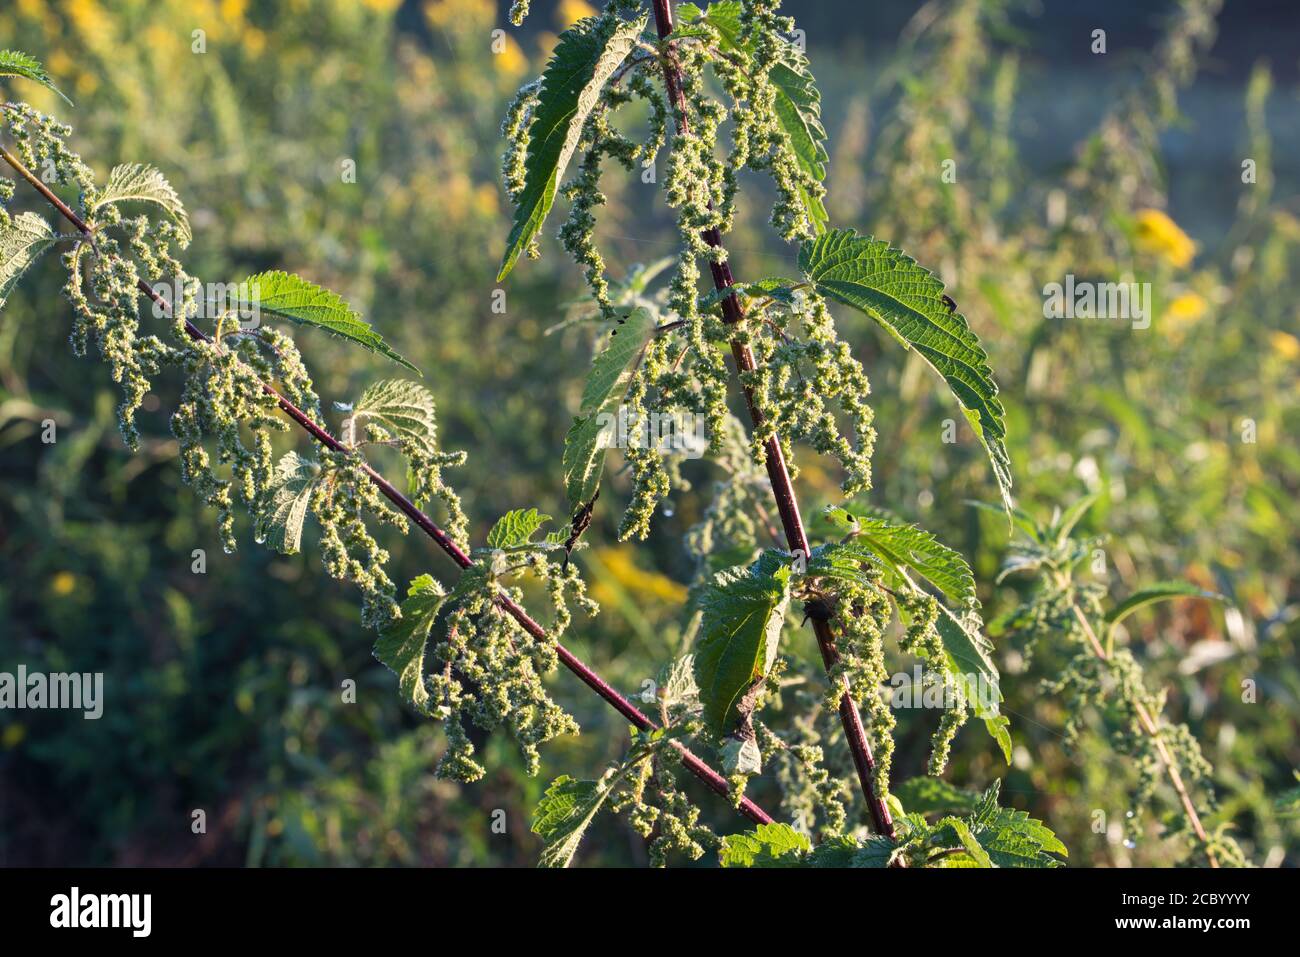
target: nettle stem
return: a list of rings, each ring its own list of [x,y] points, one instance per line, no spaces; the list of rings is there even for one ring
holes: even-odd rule
[[[894,825],[889,810],[873,785],[876,767],[859,711],[849,692],[848,680],[844,677],[839,712],[862,791],[877,833],[894,837]],[[793,485],[778,438],[774,436],[765,443],[765,463],[789,551],[810,554],[810,548]],[[689,131],[679,66],[669,50],[663,59],[663,73],[669,98],[674,108],[677,134],[684,135]],[[814,631],[825,668],[830,672],[840,660],[829,621],[812,619]],[[656,27],[661,42],[673,32],[672,0],[653,0]],[[729,261],[709,261],[715,288],[725,294],[735,286]],[[734,339],[730,345],[739,374],[756,371],[756,363],[751,347]],[[725,322],[733,325],[743,322],[746,314],[733,290],[721,302]],[[751,424],[755,429],[762,425],[763,416],[755,404],[752,389],[746,386],[744,392]],[[716,226],[701,231],[704,242],[716,249],[722,249],[721,233]]]
[[[1141,700],[1134,700],[1134,707],[1143,730],[1153,741],[1171,784],[1178,795],[1194,832],[1205,848],[1208,861],[1213,869],[1219,865],[1195,806],[1176,762],[1166,746],[1154,717]],[[1083,611],[1073,600],[1070,606],[1094,654],[1103,662],[1110,661],[1110,655],[1099,639]]]
[[[362,468],[370,480],[388,500],[426,534],[463,570],[476,564],[432,519],[369,464],[363,464]],[[659,726],[559,642],[553,642],[559,661],[627,720],[644,732]],[[87,223],[55,194],[4,146],[0,145],[0,157],[47,200],[65,219],[93,244],[94,233]],[[280,409],[321,445],[335,452],[346,452],[350,450],[270,385],[263,381],[262,389],[275,399]],[[683,764],[711,790],[724,797],[729,797],[729,787],[726,779],[679,742],[673,742],[680,754]],[[525,631],[540,641],[550,641],[544,628],[510,597],[502,593],[495,600]],[[739,812],[757,824],[773,823],[773,818],[747,796],[738,806]],[[141,293],[169,313],[171,305],[143,278],[136,283]],[[212,339],[186,318],[185,331],[193,340],[211,343]]]

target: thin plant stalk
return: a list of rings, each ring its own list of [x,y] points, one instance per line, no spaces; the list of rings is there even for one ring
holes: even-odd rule
[[[1141,700],[1134,700],[1134,707],[1143,730],[1153,741],[1171,784],[1178,796],[1195,834],[1205,848],[1210,867],[1215,868],[1219,866],[1215,855],[1209,844],[1209,839],[1177,765],[1165,744],[1153,715]],[[1086,615],[1077,603],[1071,602],[1071,608],[1094,654],[1104,662],[1109,661],[1111,656],[1099,640]]]

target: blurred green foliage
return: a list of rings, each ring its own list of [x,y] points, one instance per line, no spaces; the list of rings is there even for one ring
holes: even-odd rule
[[[1222,806],[1206,823],[1236,822],[1235,834],[1255,863],[1296,863],[1297,822],[1274,808],[1300,763],[1299,556],[1300,310],[1288,284],[1300,256],[1295,198],[1274,195],[1269,104],[1296,98],[1258,68],[1225,130],[1257,164],[1257,183],[1242,185],[1237,167],[1215,171],[1221,189],[1240,195],[1236,216],[1191,250],[1173,209],[1159,149],[1207,31],[1204,1],[1174,4],[1169,30],[1098,128],[1080,129],[1069,169],[1036,166],[1017,149],[1023,54],[998,5],[955,0],[907,30],[891,63],[871,70],[810,47],[824,89],[857,88],[826,111],[834,151],[828,187],[833,221],[891,240],[938,269],[984,341],[1005,394],[1019,501],[1037,514],[1096,492],[1083,532],[1109,535],[1106,575],[1119,598],[1150,581],[1181,577],[1229,596],[1227,610],[1192,603],[1163,606],[1127,621],[1127,639],[1211,759]],[[622,722],[564,673],[552,682],[586,733],[548,748],[543,778],[524,777],[512,747],[487,743],[488,778],[468,789],[432,779],[440,734],[401,710],[392,676],[374,661],[352,595],[340,593],[311,556],[279,557],[253,547],[223,555],[209,517],[180,484],[166,418],[175,394],[147,402],[142,454],[127,455],[114,427],[110,382],[68,354],[56,263],[44,263],[14,295],[0,322],[0,670],[104,671],[108,702],[98,722],[64,712],[0,713],[0,863],[532,864],[538,845],[526,822],[550,774],[588,775],[622,750]],[[543,260],[510,278],[504,314],[493,310],[494,273],[510,217],[497,179],[499,115],[517,84],[540,69],[554,36],[544,31],[491,52],[491,31],[505,21],[489,0],[287,0],[17,0],[0,13],[0,45],[35,54],[77,104],[73,111],[36,89],[21,94],[75,124],[78,150],[101,171],[130,160],[156,164],[182,193],[195,225],[190,271],[230,281],[264,268],[290,268],[345,294],[393,345],[427,373],[446,446],[471,453],[457,481],[478,534],[504,509],[529,505],[564,514],[560,451],[592,345],[581,325],[547,335],[580,282],[549,240]],[[841,321],[872,376],[879,434],[873,501],[924,525],[971,559],[990,618],[1019,601],[1020,582],[992,585],[1009,539],[1005,523],[964,503],[997,499],[980,446],[964,425],[943,445],[955,408],[919,366],[846,310]],[[1076,865],[1168,864],[1178,855],[1155,835],[1131,849],[1118,839],[1127,771],[1099,736],[1069,754],[1061,747],[1062,704],[1037,692],[1054,659],[1040,647],[1031,665],[1006,641],[997,648],[1017,748],[1002,793],[1062,836]],[[630,694],[675,650],[689,566],[680,538],[708,501],[682,496],[645,548],[613,547],[617,501],[599,510],[582,561],[606,614],[576,628],[573,649]],[[1152,283],[1156,304],[1151,329],[1043,318],[1042,286],[1066,276]],[[602,239],[632,262],[658,258],[671,234],[651,188],[610,177]],[[371,358],[309,331],[297,335],[323,396],[347,401],[377,374]],[[742,212],[734,265],[743,280],[783,271],[793,252],[765,243],[761,206]],[[948,777],[979,788],[1007,772],[980,733],[962,735]],[[401,573],[453,580],[454,570],[422,540],[387,537]],[[641,841],[614,823],[579,858],[609,865],[644,861]],[[894,776],[923,774],[929,723],[903,715]],[[806,510],[835,499],[831,469],[800,449]],[[716,825],[731,826],[725,806],[703,799]],[[555,30],[584,11],[561,3]],[[191,833],[191,811],[202,808],[208,833]],[[41,443],[43,420],[56,421],[58,442]],[[206,574],[193,573],[194,549],[206,550]],[[941,181],[945,159],[955,161],[956,182]]]

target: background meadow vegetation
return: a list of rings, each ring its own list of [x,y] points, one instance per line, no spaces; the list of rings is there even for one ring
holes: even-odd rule
[[[1098,496],[1081,528],[1105,541],[1112,598],[1159,579],[1182,578],[1227,596],[1226,604],[1167,603],[1127,620],[1123,636],[1215,765],[1216,812],[1257,865],[1300,862],[1297,814],[1283,799],[1300,767],[1300,502],[1300,303],[1290,282],[1300,260],[1298,14],[1267,3],[1099,4],[1091,18],[1066,5],[967,0],[874,4],[871,23],[848,1],[785,4],[805,30],[833,149],[828,183],[831,220],[891,240],[939,271],[987,348],[1007,405],[1018,502],[1040,518],[1089,494]],[[587,733],[548,746],[541,777],[526,777],[512,745],[486,740],[487,778],[470,788],[433,779],[441,732],[404,710],[359,621],[356,600],[321,573],[313,547],[292,558],[249,547],[224,555],[210,517],[181,482],[165,414],[176,395],[152,396],[141,419],[143,454],[127,455],[116,430],[112,382],[67,351],[68,316],[52,257],[14,295],[0,323],[0,670],[104,671],[108,701],[98,722],[65,712],[0,712],[0,864],[532,865],[538,848],[527,819],[552,776],[589,774],[623,749],[620,720],[563,672],[551,684]],[[0,46],[33,53],[77,104],[74,110],[31,87],[20,94],[75,125],[77,149],[102,173],[118,162],[152,162],[176,185],[194,220],[190,272],[227,281],[267,268],[288,268],[346,295],[425,376],[438,401],[443,445],[470,452],[455,478],[478,535],[505,509],[532,505],[564,517],[561,450],[591,354],[591,332],[561,323],[582,282],[548,237],[542,260],[510,277],[504,315],[492,310],[493,279],[511,214],[498,178],[500,116],[519,82],[539,73],[560,29],[591,10],[579,0],[544,5],[493,54],[491,32],[507,20],[492,0],[15,0],[0,11]],[[871,377],[880,433],[871,501],[925,526],[972,561],[989,619],[1015,606],[1028,583],[995,580],[1009,544],[1006,523],[967,504],[998,499],[981,447],[964,425],[951,445],[941,439],[955,406],[928,375],[860,316],[839,318]],[[1040,690],[1054,657],[996,639],[1015,747],[1010,772],[978,731],[959,736],[948,779],[977,788],[1005,774],[1004,798],[1047,822],[1069,847],[1072,866],[1163,865],[1180,857],[1155,822],[1131,848],[1120,831],[1133,771],[1094,733],[1064,747],[1065,704]],[[599,510],[581,561],[605,614],[575,623],[571,646],[628,694],[678,650],[691,563],[681,543],[708,496],[678,493],[644,547],[616,544],[617,501]],[[672,229],[650,185],[611,173],[601,237],[616,274],[671,252]],[[1066,275],[1153,284],[1152,327],[1043,318],[1042,286]],[[297,335],[323,397],[347,399],[375,374],[373,358],[305,330]],[[781,273],[795,252],[763,238],[764,206],[743,209],[731,249],[741,279]],[[644,843],[612,818],[579,855],[582,864],[643,863]],[[452,566],[419,538],[386,537],[400,573],[454,579]],[[923,773],[929,722],[902,715],[894,779]],[[835,468],[800,449],[805,510],[837,500]],[[1090,30],[1108,28],[1108,53],[1089,54]],[[207,834],[190,834],[193,808],[207,810]],[[703,799],[716,825],[730,825],[723,804]],[[207,574],[191,573],[192,549],[207,551]],[[357,681],[357,703],[340,702],[341,681]],[[45,418],[59,425],[55,445],[39,441]],[[1256,161],[1256,183],[1241,183],[1242,159]],[[956,160],[956,183],[940,181],[944,160]],[[206,53],[192,53],[193,30],[205,30]],[[489,827],[495,809],[506,810],[505,834]]]

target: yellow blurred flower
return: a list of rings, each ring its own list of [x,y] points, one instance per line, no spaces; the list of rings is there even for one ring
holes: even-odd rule
[[[26,732],[25,726],[21,724],[10,724],[5,727],[2,736],[0,736],[0,741],[5,749],[11,749],[17,746],[24,739]]]
[[[1136,244],[1143,251],[1160,256],[1176,267],[1182,268],[1191,263],[1196,251],[1196,244],[1165,212],[1154,209],[1145,209],[1138,212]]]
[[[1208,309],[1208,305],[1203,297],[1195,293],[1184,293],[1170,302],[1164,311],[1164,316],[1166,323],[1166,328],[1172,330],[1181,330],[1196,323],[1204,316]]]
[[[17,7],[19,13],[26,17],[33,19],[40,19],[43,12],[43,5],[42,0],[18,0]]]
[[[65,8],[67,16],[84,38],[98,38],[112,34],[112,22],[105,12],[95,0],[69,0]]]
[[[597,549],[594,554],[608,570],[612,578],[629,591],[656,597],[668,603],[677,604],[684,602],[687,596],[687,590],[685,586],[661,574],[640,569],[635,563],[632,548],[625,546]]]
[[[487,217],[494,216],[500,212],[499,197],[498,189],[494,184],[482,183],[475,189],[474,204],[477,212]]]
[[[447,27],[462,22],[480,22],[494,16],[494,6],[490,0],[427,0],[424,6],[425,14],[431,25],[438,27]]]
[[[1279,330],[1270,332],[1270,342],[1274,350],[1285,358],[1293,361],[1300,358],[1300,340],[1293,335]]]
[[[227,24],[238,25],[243,22],[247,8],[247,0],[220,0],[220,16]]]
[[[50,584],[51,591],[57,596],[63,597],[72,593],[76,587],[76,576],[72,573],[66,570],[57,572],[51,579]]]
[[[377,13],[386,15],[391,13],[397,9],[401,4],[403,0],[363,0],[362,5],[368,9]]]
[[[597,11],[591,5],[581,0],[560,0],[556,13],[556,22],[562,27],[566,27],[583,18],[597,16]]]
[[[266,49],[267,39],[265,32],[254,27],[248,27],[241,35],[242,46],[252,56],[257,57]]]
[[[498,69],[505,75],[509,77],[517,77],[523,75],[528,67],[528,59],[517,42],[512,36],[507,34],[502,37],[502,50],[495,55],[495,61]]]

